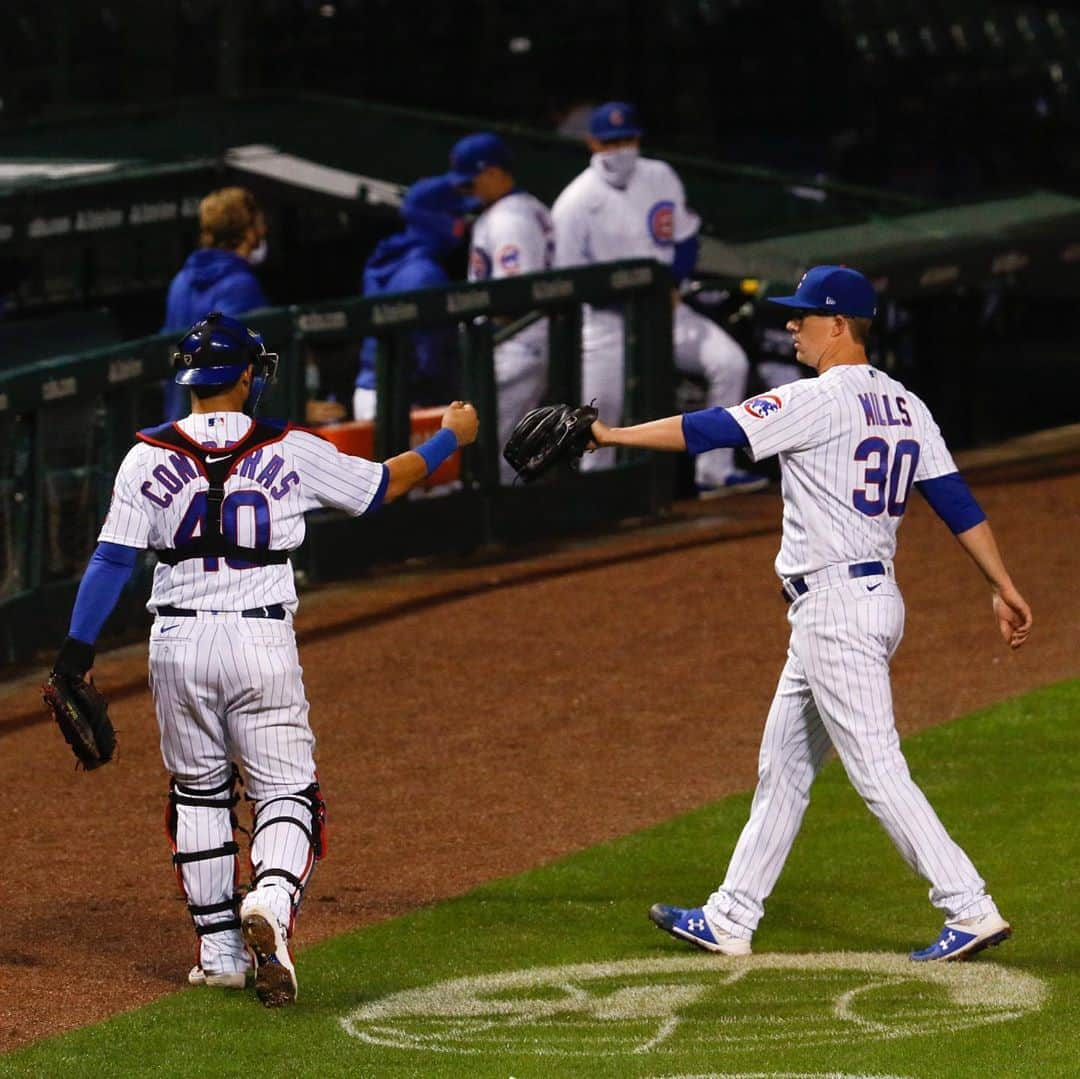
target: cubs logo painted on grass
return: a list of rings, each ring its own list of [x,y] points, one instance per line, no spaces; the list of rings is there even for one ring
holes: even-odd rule
[[[780,397],[774,394],[764,394],[746,401],[743,405],[745,411],[756,418],[761,419],[782,409],[782,401]]]
[[[479,247],[473,247],[470,252],[469,261],[469,276],[471,280],[485,280],[491,277],[492,269],[492,260],[486,251]]]
[[[649,233],[656,244],[663,246],[671,246],[674,241],[674,203],[668,199],[657,203],[648,211],[647,222]]]
[[[499,265],[507,274],[513,274],[520,271],[521,255],[520,248],[514,244],[506,244],[498,249],[496,258]]]
[[[844,953],[772,954],[735,958],[685,956],[541,967],[456,979],[397,992],[361,1005],[339,1021],[346,1032],[366,1044],[419,1053],[569,1057],[659,1054],[668,1059],[722,1050],[730,1061],[738,1053],[756,1064],[762,1051],[932,1036],[1018,1018],[1042,1007],[1048,993],[1043,981],[1027,973],[993,964],[912,964],[905,955]]]

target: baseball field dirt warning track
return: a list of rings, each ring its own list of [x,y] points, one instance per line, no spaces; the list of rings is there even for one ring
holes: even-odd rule
[[[773,569],[780,499],[766,491],[714,509],[681,513],[676,523],[504,563],[386,577],[304,595],[297,627],[329,816],[329,857],[319,866],[296,926],[301,961],[305,944],[460,893],[470,887],[648,825],[752,785],[760,730],[782,661],[788,631]],[[120,748],[115,762],[94,774],[75,773],[57,730],[43,719],[35,674],[0,689],[0,788],[7,792],[3,889],[6,925],[0,948],[0,1052],[182,989],[192,960],[190,924],[172,874],[162,827],[166,790],[146,676],[146,645],[140,644],[100,657],[96,677],[112,704]],[[907,635],[894,663],[897,717],[905,734],[1077,672],[1078,590],[1075,523],[1080,505],[1080,474],[973,484],[1036,618],[1032,640],[1012,655],[997,637],[984,584],[949,534],[918,499],[902,532],[897,571],[908,605]]]

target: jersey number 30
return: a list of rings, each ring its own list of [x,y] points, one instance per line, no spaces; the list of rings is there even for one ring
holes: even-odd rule
[[[919,442],[907,439],[898,441],[890,459],[890,448],[888,443],[880,437],[867,437],[855,449],[854,460],[865,464],[862,477],[863,486],[855,488],[852,494],[852,505],[866,516],[877,516],[886,511],[891,517],[903,516],[915,474],[920,452]]]
[[[264,495],[258,491],[245,490],[234,492],[224,498],[221,508],[220,526],[223,537],[232,544],[239,545],[239,510],[249,509],[253,512],[254,528],[254,548],[269,549],[271,534],[269,505]],[[199,492],[193,498],[175,533],[174,546],[179,547],[202,535],[206,523],[208,504],[206,492]],[[255,564],[244,560],[226,559],[226,564],[233,569],[250,569]],[[218,557],[207,557],[203,559],[204,571],[215,572],[219,569]]]

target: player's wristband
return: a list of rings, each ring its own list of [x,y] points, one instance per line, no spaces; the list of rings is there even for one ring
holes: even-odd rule
[[[452,430],[443,427],[437,434],[414,449],[424,460],[427,466],[429,476],[456,451],[458,447],[457,439]]]
[[[94,646],[70,636],[65,640],[58,653],[53,666],[54,672],[70,675],[81,678],[93,667],[95,652]]]

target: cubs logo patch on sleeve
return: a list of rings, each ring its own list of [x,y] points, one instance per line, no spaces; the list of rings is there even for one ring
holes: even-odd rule
[[[647,224],[650,235],[654,242],[662,246],[667,246],[674,243],[674,202],[667,200],[655,203],[650,209],[647,216]]]
[[[746,412],[758,419],[762,419],[781,410],[782,406],[782,399],[775,394],[763,394],[745,401],[742,406]]]
[[[497,260],[500,267],[505,273],[514,273],[519,272],[521,264],[521,252],[519,247],[514,244],[506,244],[499,248],[497,255]]]

